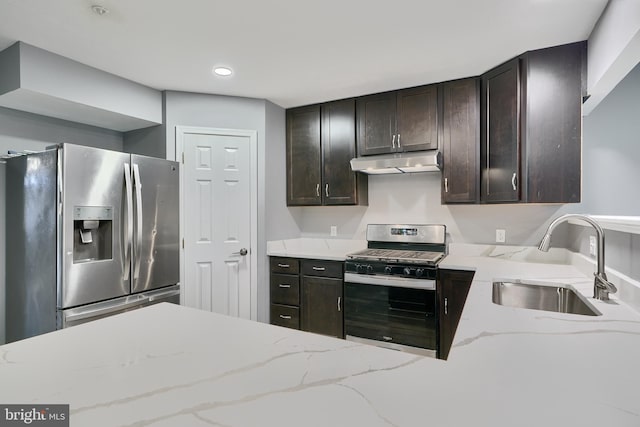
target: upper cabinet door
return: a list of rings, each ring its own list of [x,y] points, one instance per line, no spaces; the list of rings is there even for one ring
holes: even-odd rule
[[[362,156],[369,155],[390,153],[396,151],[396,92],[387,92],[358,98],[357,103],[357,129],[358,155]]]
[[[580,202],[581,194],[582,91],[586,58],[586,41],[528,52],[523,58],[522,137],[523,166],[522,195],[523,200],[530,203],[573,203]]]
[[[520,173],[519,166],[520,144],[520,59],[515,59],[490,71],[482,76],[481,135],[481,161],[482,177],[481,200],[485,202],[519,202],[519,188]]]
[[[396,143],[397,151],[414,151],[434,149],[438,148],[438,89],[437,85],[429,85],[398,91],[397,94],[397,118]]]
[[[442,203],[473,203],[478,201],[479,175],[480,127],[480,82],[478,78],[471,78],[442,84],[442,98],[443,102],[442,113],[443,124],[442,129],[443,157]]]
[[[356,156],[355,99],[349,99],[322,104],[322,133],[323,173],[324,180],[322,188],[324,205],[341,205],[357,203],[357,182],[356,173],[351,170],[350,161]]]
[[[320,105],[313,105],[307,107],[303,107],[287,110],[286,145],[287,183],[287,205],[320,205],[322,201],[321,155],[320,126]]]

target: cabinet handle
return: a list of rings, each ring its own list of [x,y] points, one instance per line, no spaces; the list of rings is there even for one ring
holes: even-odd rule
[[[400,134],[398,134],[397,137],[397,147],[400,148],[401,148],[400,138]]]
[[[278,267],[283,268],[290,268],[290,265],[288,264],[284,264],[278,263]]]
[[[279,284],[279,287],[282,288],[289,288],[292,286],[289,284]]]
[[[279,315],[279,316],[281,319],[290,320],[292,317],[289,315],[281,315],[283,314]]]
[[[339,296],[337,300],[337,311],[340,312],[341,310],[341,297]]]
[[[383,340],[388,341],[392,341],[393,339],[392,337],[386,336],[382,336]]]
[[[392,137],[392,148],[395,148],[395,143],[396,137],[395,133]]]
[[[314,266],[311,268],[315,271],[325,271],[325,267],[318,267]]]
[[[318,183],[316,187],[316,193],[317,197],[320,197],[320,184]]]
[[[511,181],[514,192],[515,191],[517,190],[516,183],[516,172],[514,172],[512,176],[512,180]]]
[[[329,197],[329,186],[328,182],[325,186],[325,193],[326,197]]]
[[[444,178],[444,183],[445,193],[448,193],[449,192],[448,183],[448,178]]]
[[[448,313],[448,298],[445,297],[444,302],[444,314],[447,315]]]

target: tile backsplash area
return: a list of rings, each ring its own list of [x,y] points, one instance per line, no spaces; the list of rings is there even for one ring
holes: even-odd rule
[[[485,205],[441,205],[441,184],[442,176],[440,172],[369,176],[369,206],[307,207],[290,207],[297,212],[295,216],[303,237],[329,237],[331,226],[336,226],[339,238],[365,239],[366,225],[380,223],[423,223],[446,224],[450,242],[491,244],[495,243],[496,229],[506,230],[506,245],[537,245],[543,235],[547,223],[553,218],[567,211],[567,206],[556,205],[507,204]],[[561,246],[562,238],[561,231],[554,239],[554,246]]]

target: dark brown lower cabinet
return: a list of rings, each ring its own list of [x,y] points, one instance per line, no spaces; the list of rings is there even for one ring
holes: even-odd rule
[[[342,279],[319,277],[303,276],[302,281],[301,306],[301,329],[305,331],[343,338],[342,294],[342,290],[343,284]]]
[[[440,269],[437,285],[437,293],[439,308],[439,343],[438,358],[447,360],[451,346],[473,278],[474,272],[469,271],[451,270]]]
[[[337,337],[344,338],[343,325],[343,263],[334,261],[271,257],[270,262],[271,269],[270,284],[271,312],[271,324]]]

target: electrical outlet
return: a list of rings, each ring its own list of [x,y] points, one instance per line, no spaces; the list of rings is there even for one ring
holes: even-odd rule
[[[333,236],[337,236],[337,226],[333,225],[335,226],[330,226],[330,235]]]
[[[596,236],[589,236],[589,254],[592,256],[596,256],[597,252]]]
[[[506,240],[506,231],[503,229],[496,229],[496,242],[499,243],[504,243]]]

